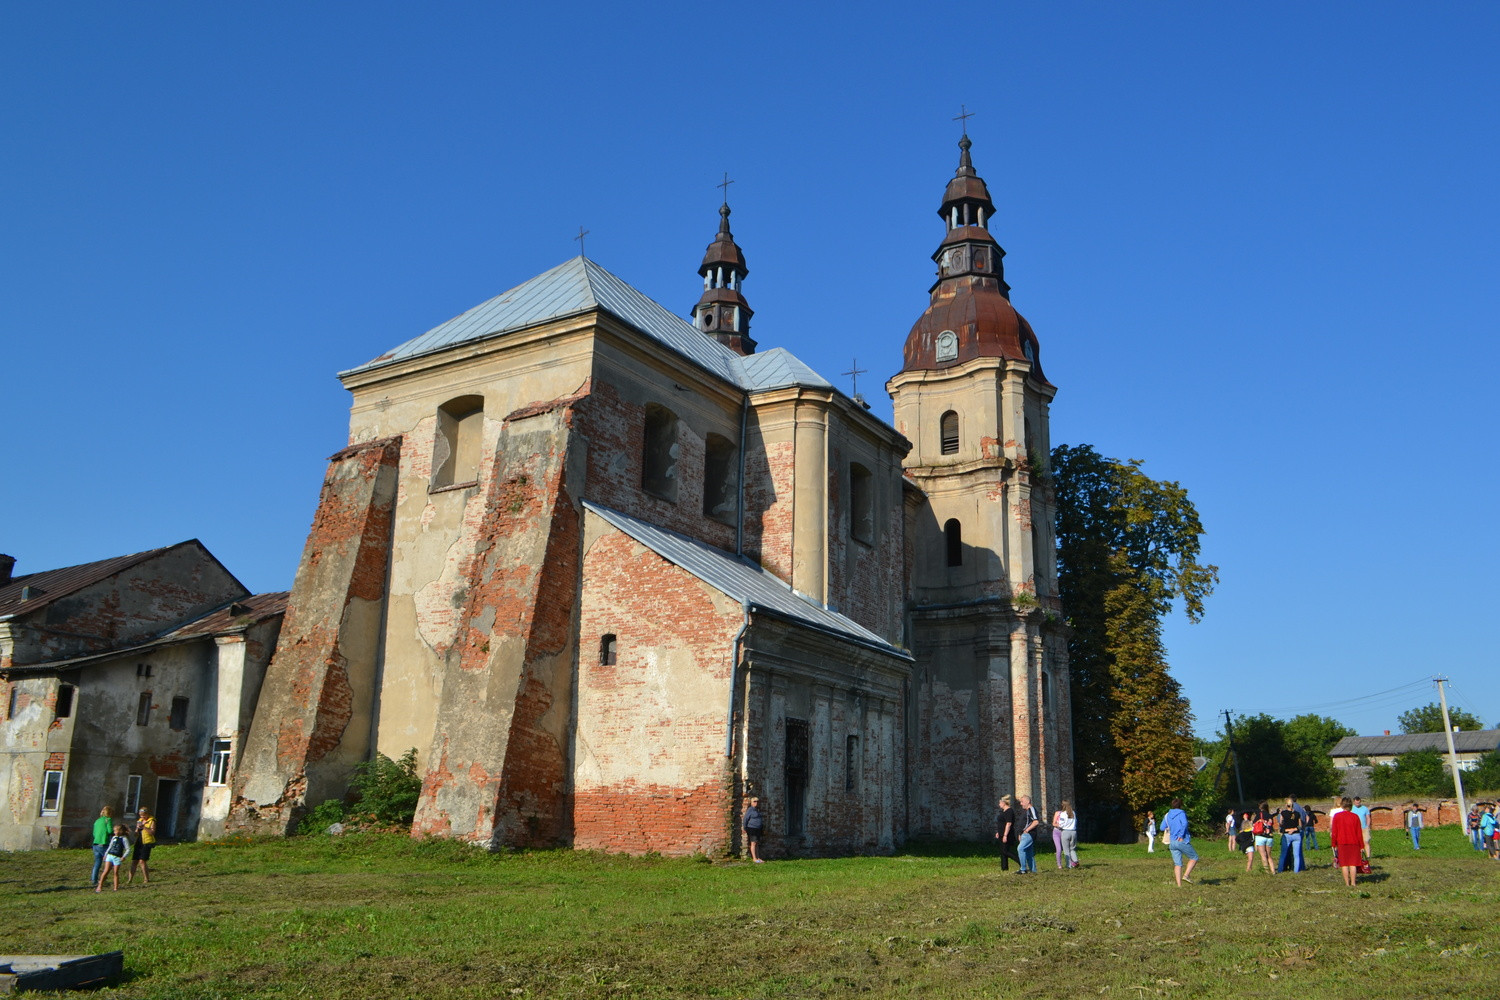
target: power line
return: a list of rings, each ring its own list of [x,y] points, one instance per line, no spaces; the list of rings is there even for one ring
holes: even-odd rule
[[[1395,688],[1350,699],[1316,704],[1260,709],[1267,714],[1302,713],[1363,707],[1373,707],[1374,702],[1398,703],[1408,697],[1418,689],[1431,684],[1431,678],[1425,678]],[[1246,714],[1241,710],[1235,710],[1240,714]]]

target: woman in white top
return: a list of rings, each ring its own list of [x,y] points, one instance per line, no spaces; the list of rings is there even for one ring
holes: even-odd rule
[[[1077,823],[1076,816],[1069,802],[1063,801],[1054,818],[1054,829],[1060,833],[1059,867],[1062,867],[1062,857],[1066,854],[1068,868],[1078,868],[1077,843]]]
[[[1157,832],[1157,828],[1153,811],[1147,811],[1144,828],[1144,833],[1148,848],[1148,852],[1154,852],[1155,837]]]

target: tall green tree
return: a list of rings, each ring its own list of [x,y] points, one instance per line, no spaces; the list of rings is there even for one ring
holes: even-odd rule
[[[1407,734],[1418,734],[1445,731],[1441,706],[1434,702],[1400,714],[1398,720],[1402,733]],[[1453,726],[1465,731],[1476,731],[1484,729],[1478,717],[1461,709],[1450,706],[1449,717]]]
[[[1178,600],[1190,621],[1199,621],[1217,580],[1217,567],[1199,562],[1202,523],[1184,488],[1177,483],[1152,480],[1142,472],[1140,460],[1122,461],[1102,456],[1090,446],[1061,446],[1052,450],[1051,473],[1057,504],[1057,531],[1060,591],[1073,630],[1070,646],[1071,695],[1075,719],[1109,723],[1074,726],[1075,782],[1080,799],[1136,808],[1188,783],[1192,750],[1189,706],[1168,671],[1159,625]]]
[[[1250,801],[1278,800],[1288,795],[1309,799],[1331,796],[1340,790],[1343,778],[1327,754],[1340,739],[1357,733],[1333,718],[1307,714],[1286,721],[1260,714],[1238,718],[1234,723],[1234,744],[1245,794]],[[1228,749],[1228,739],[1222,735],[1203,752],[1217,775]],[[1230,802],[1238,798],[1232,762],[1224,767],[1223,795]]]

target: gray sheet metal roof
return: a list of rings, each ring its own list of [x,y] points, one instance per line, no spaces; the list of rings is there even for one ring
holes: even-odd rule
[[[728,553],[686,536],[589,501],[584,501],[584,507],[659,555],[730,597],[764,609],[769,612],[801,622],[820,630],[835,632],[909,661],[911,656],[842,614],[828,609],[795,592],[777,577],[751,561]]]
[[[348,375],[371,370],[406,359],[434,353],[462,343],[479,341],[593,310],[605,311],[709,372],[742,389],[754,391],[797,385],[832,388],[831,384],[785,349],[778,348],[744,358],[591,260],[581,256],[569,260],[485,302],[362,365],[339,374]]]
[[[1434,749],[1446,752],[1447,746],[1445,734],[1438,732],[1430,733],[1366,737],[1355,736],[1342,738],[1330,751],[1331,757],[1344,757],[1397,755],[1411,751]],[[1500,748],[1500,729],[1477,731],[1461,731],[1453,734],[1456,753],[1487,753]]]
[[[741,384],[743,388],[755,391],[798,385],[832,389],[832,385],[799,359],[783,348],[774,348],[762,353],[737,358],[743,373]]]

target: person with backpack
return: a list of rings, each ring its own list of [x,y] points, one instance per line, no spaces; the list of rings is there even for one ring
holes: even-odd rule
[[[95,889],[96,893],[101,892],[106,876],[112,873],[114,891],[119,891],[119,869],[129,849],[130,845],[127,835],[127,828],[122,824],[115,824],[114,835],[106,846],[104,867],[101,871]]]
[[[1257,809],[1252,820],[1252,828],[1254,839],[1254,845],[1263,865],[1263,870],[1272,875],[1276,873],[1270,854],[1270,849],[1272,842],[1272,821],[1267,802],[1261,802]]]

